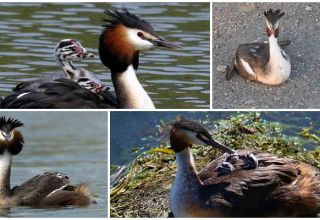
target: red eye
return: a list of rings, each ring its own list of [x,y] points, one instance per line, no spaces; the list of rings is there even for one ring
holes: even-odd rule
[[[142,32],[138,32],[137,35],[137,36],[142,37],[144,36]]]

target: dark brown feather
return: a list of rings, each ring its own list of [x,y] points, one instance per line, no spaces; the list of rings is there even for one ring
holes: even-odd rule
[[[207,197],[207,205],[213,207],[232,217],[249,217],[260,216],[271,217],[310,216],[315,216],[320,208],[320,196],[319,171],[312,166],[301,163],[296,163],[288,159],[283,158],[279,158],[271,154],[249,150],[240,150],[237,152],[241,155],[253,153],[259,161],[259,165],[256,169],[246,170],[242,169],[243,162],[240,159],[235,165],[235,170],[228,174],[220,175],[215,168],[225,160],[223,156],[209,163],[198,175],[204,186],[202,195]]]

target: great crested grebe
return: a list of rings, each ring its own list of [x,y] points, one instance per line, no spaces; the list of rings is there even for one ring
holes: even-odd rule
[[[121,11],[117,10],[113,11],[105,11],[109,18],[105,19],[104,30],[101,35],[99,41],[99,51],[101,62],[111,70],[113,84],[118,98],[119,103],[122,108],[133,108],[154,109],[155,107],[152,101],[138,80],[135,72],[139,65],[139,51],[148,50],[154,47],[178,48],[179,46],[173,43],[167,41],[163,38],[158,36],[151,25],[146,21],[129,12],[125,7]]]
[[[313,166],[283,158],[278,157],[269,153],[252,150],[238,150],[237,153],[240,159],[244,156],[248,159],[254,159],[250,162],[257,161],[248,167],[248,160],[244,160],[238,159],[229,164],[233,169],[228,172],[220,172],[221,165],[226,163],[226,155],[222,156],[208,163],[203,170],[197,172],[192,154],[190,150],[191,144],[206,145],[210,145],[215,148],[217,147],[227,152],[233,152],[217,143],[212,139],[207,130],[197,123],[185,119],[181,119],[173,123],[170,135],[171,148],[175,151],[178,167],[177,174],[170,193],[170,207],[172,212],[175,217],[286,217],[309,216],[316,216],[320,209],[320,183],[319,170]]]
[[[85,184],[81,184],[73,186],[69,184],[69,177],[64,174],[57,172],[46,172],[36,176],[18,186],[10,188],[10,180],[12,156],[20,153],[23,147],[24,142],[22,134],[18,129],[20,127],[24,124],[15,119],[11,118],[0,117],[0,207],[8,207],[21,205],[32,206],[42,206],[59,205],[63,206],[68,205],[74,205],[85,206],[92,203],[92,196],[88,188]]]
[[[234,66],[239,74],[246,79],[251,80],[255,80],[265,84],[274,85],[282,84],[284,82],[289,78],[291,70],[291,66],[289,56],[281,49],[282,44],[278,43],[277,39],[279,34],[279,20],[285,13],[278,10],[274,10],[270,9],[264,12],[266,27],[266,31],[268,38],[268,43],[248,43],[239,45],[236,54],[234,61]],[[232,70],[227,74],[227,78],[231,78],[231,74]],[[285,41],[282,46],[287,46]]]
[[[110,92],[105,90],[95,94],[85,89],[83,89],[77,84],[69,80],[55,80],[54,82],[46,83],[41,85],[42,91],[28,93],[22,92],[18,92],[10,96],[2,102],[2,108],[138,108],[142,109],[155,108],[153,103],[148,95],[138,80],[135,71],[138,67],[139,63],[139,52],[154,47],[178,48],[178,45],[169,42],[157,35],[151,25],[128,11],[124,8],[120,10],[113,11],[109,10],[105,11],[108,18],[104,20],[105,24],[99,42],[99,51],[101,62],[111,70],[112,79],[117,99]]]

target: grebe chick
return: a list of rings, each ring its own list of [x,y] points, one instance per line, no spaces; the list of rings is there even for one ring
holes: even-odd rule
[[[82,46],[81,43],[76,40],[72,39],[62,39],[56,46],[54,52],[54,56],[58,65],[59,65],[64,72],[49,74],[41,74],[37,80],[35,80],[19,83],[12,91],[18,92],[41,91],[45,90],[41,86],[42,84],[50,82],[54,82],[54,80],[64,78],[69,79],[77,83],[82,87],[87,89],[95,93],[102,91],[107,88],[102,85],[101,81],[92,73],[86,69],[82,68],[78,68],[72,63],[75,61],[95,57],[92,53],[88,52],[87,49]]]
[[[291,66],[289,57],[283,50],[277,40],[279,33],[279,20],[285,13],[278,10],[274,10],[270,9],[264,12],[266,27],[266,31],[268,38],[268,43],[248,43],[239,45],[236,54],[234,61],[234,66],[237,71],[240,75],[246,79],[260,82],[266,84],[272,85],[276,85],[284,83],[289,77],[291,72]],[[227,79],[231,78],[232,69],[227,74]]]
[[[22,134],[18,129],[23,126],[23,123],[18,120],[11,118],[0,117],[0,207],[25,206],[61,206],[72,205],[87,206],[93,202],[92,198],[93,198],[88,188],[85,184],[71,185],[69,177],[62,173],[56,172],[46,172],[36,176],[18,186],[16,186],[11,189],[10,182],[12,156],[17,155],[22,151],[24,140]]]
[[[202,145],[209,145],[214,148],[225,149],[228,147],[221,147],[220,143],[216,144],[205,128],[199,124],[186,119],[182,119],[174,123],[170,135],[171,148],[175,151],[178,169],[170,194],[170,206],[173,216],[178,217],[281,217],[316,216],[320,209],[320,186],[319,171],[316,167],[276,156],[266,152],[260,152],[253,150],[238,150],[237,153],[240,158],[245,156],[245,160],[238,159],[234,161],[232,165],[233,169],[229,172],[220,172],[221,165],[227,162],[224,155],[208,163],[202,171],[197,171],[193,156],[190,150],[193,144]],[[247,165],[251,158],[258,161],[254,167]]]

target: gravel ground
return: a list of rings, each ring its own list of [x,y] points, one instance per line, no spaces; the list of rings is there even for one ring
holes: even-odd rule
[[[213,3],[213,57],[212,61],[213,67],[213,108],[217,108],[222,109],[227,108],[231,109],[238,108],[263,108],[272,109],[295,108],[299,109],[320,108],[320,17],[320,3]],[[292,44],[285,49],[291,60],[292,70],[289,80],[283,84],[278,86],[270,86],[255,82],[251,82],[244,79],[235,72],[231,81],[226,81],[224,72],[221,72],[224,66],[231,64],[232,59],[239,44],[256,41],[266,41],[267,37],[264,30],[264,20],[263,11],[270,8],[283,10],[286,14],[280,21],[280,29],[279,40],[292,40]]]

